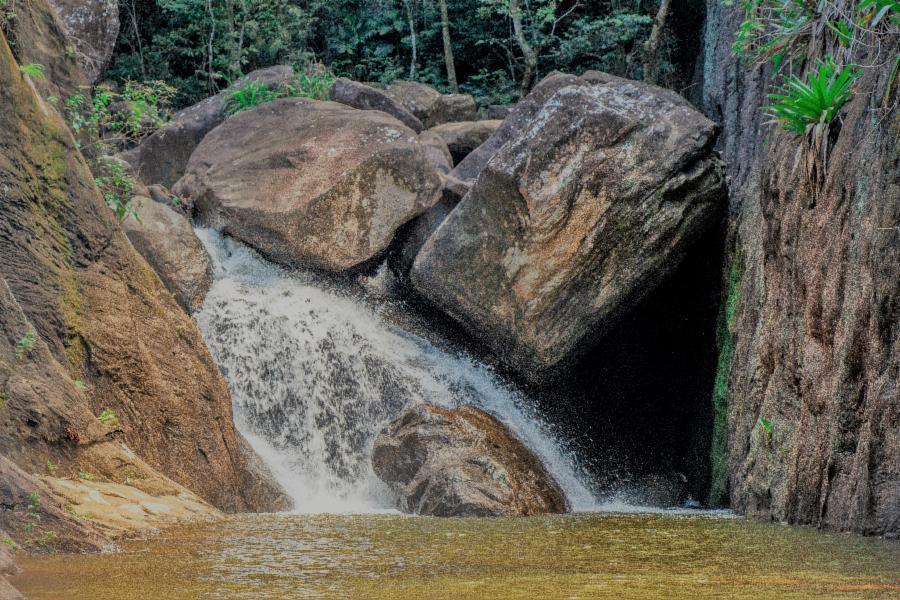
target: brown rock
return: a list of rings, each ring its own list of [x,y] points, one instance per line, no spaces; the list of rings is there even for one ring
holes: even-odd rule
[[[141,256],[131,247],[113,214],[104,203],[65,125],[53,111],[43,111],[32,89],[23,82],[4,38],[0,35],[0,186],[4,207],[0,216],[0,451],[28,471],[44,471],[47,460],[59,465],[59,475],[74,476],[81,469],[93,471],[102,480],[122,481],[133,466],[136,477],[154,485],[164,479],[160,473],[185,486],[219,508],[227,511],[279,509],[288,504],[267,473],[257,470],[243,440],[233,427],[229,391],[190,317],[183,312]],[[109,408],[118,416],[119,425],[102,424],[96,415]]]
[[[453,167],[453,158],[447,145],[441,137],[430,130],[426,130],[419,134],[417,139],[419,143],[423,148],[428,158],[440,174],[449,174]]]
[[[505,105],[488,105],[486,112],[487,120],[504,120],[513,111],[513,106]]]
[[[419,404],[405,410],[376,438],[372,458],[374,472],[399,495],[399,506],[404,511],[422,515],[445,516],[527,516],[568,512],[569,506],[564,494],[536,456],[526,447],[496,418],[472,405],[451,410],[428,404]]]
[[[441,137],[447,145],[453,158],[454,164],[457,164],[483,143],[498,129],[503,121],[497,120],[483,120],[479,121],[472,121],[447,123],[436,126],[429,130]]]
[[[550,369],[573,356],[664,279],[678,265],[693,240],[715,223],[725,200],[720,162],[711,153],[716,126],[682,101],[673,103],[664,91],[640,83],[619,81],[597,85],[576,82],[555,92],[537,113],[534,121],[501,149],[485,167],[474,187],[422,247],[411,272],[413,287],[494,350],[495,354],[525,377],[538,382]]]
[[[193,151],[206,135],[227,118],[226,110],[229,98],[229,89],[176,113],[171,121],[141,142],[138,146],[122,154],[123,158],[133,165],[140,179],[148,184],[160,184],[170,188],[181,178]],[[293,78],[293,69],[289,66],[275,66],[255,71],[234,83],[230,89],[239,88],[249,81],[258,81],[273,90]]]
[[[393,116],[415,132],[420,133],[423,129],[422,122],[398,102],[383,91],[345,78],[339,78],[334,83],[331,93],[331,100],[362,110],[379,110]]]
[[[340,271],[355,267],[386,250],[398,228],[434,204],[440,193],[440,179],[412,131],[384,112],[354,110],[336,103],[301,99],[283,99],[234,116],[207,136],[191,158],[186,174],[175,189],[176,194],[191,197],[200,219],[253,247],[277,262]]]
[[[477,111],[474,99],[470,95],[454,94],[443,94],[428,86],[417,82],[401,81],[396,81],[387,88],[386,93],[403,106],[422,122],[425,128],[431,128],[439,124],[458,121],[474,121],[477,117]]]
[[[76,55],[90,83],[96,82],[108,65],[115,47],[119,31],[119,8],[117,0],[50,0],[51,4],[61,18]]]
[[[81,66],[77,60],[67,58],[70,41],[66,34],[66,28],[59,16],[46,0],[16,0],[14,8],[15,18],[8,19],[7,31],[11,39],[15,40],[16,58],[20,64],[38,64],[43,66],[44,79],[30,80],[43,99],[55,95],[60,101],[76,93],[80,87],[88,84],[88,80]],[[11,8],[11,3],[7,3],[5,10]],[[48,104],[47,110],[51,110]]]
[[[144,197],[136,197],[131,200],[138,218],[128,217],[123,222],[123,227],[132,244],[154,269],[162,281],[185,311],[191,313],[200,307],[212,282],[212,265],[206,250],[196,236],[190,223],[186,217],[165,205]]]
[[[806,139],[764,125],[771,81],[767,68],[750,68],[731,54],[732,36],[743,20],[743,11],[712,2],[709,15],[715,25],[708,43],[704,98],[707,109],[724,123],[721,144],[729,175],[731,256],[727,267],[732,283],[728,297],[733,314],[720,356],[720,374],[726,381],[727,440],[721,438],[717,456],[726,466],[719,489],[730,491],[730,504],[736,511],[761,518],[876,535],[900,533],[900,225],[900,119],[897,112],[898,87],[890,69],[900,47],[897,35],[884,45],[860,46],[847,62],[869,65],[854,85],[854,94],[830,129],[827,164],[811,158]],[[772,435],[766,435],[759,418],[771,423]]]
[[[464,158],[454,169],[452,173],[455,178],[471,185],[475,182],[486,164],[503,145],[521,133],[535,118],[548,99],[559,90],[570,85],[577,85],[585,83],[576,76],[553,72],[547,76],[533,88],[526,98],[519,102],[490,137],[481,145]]]
[[[90,522],[79,519],[65,510],[65,501],[40,480],[26,473],[5,457],[0,456],[0,525],[17,545],[30,552],[45,553],[53,551],[72,552],[96,552],[112,546],[110,541]]]

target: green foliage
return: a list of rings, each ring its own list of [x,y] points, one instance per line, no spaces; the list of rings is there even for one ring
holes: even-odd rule
[[[120,424],[118,417],[113,409],[107,408],[98,415],[98,420],[105,425],[112,428],[117,428]]]
[[[28,331],[17,343],[15,356],[16,360],[22,360],[31,353],[34,347],[36,339],[34,331]]]
[[[87,481],[93,480],[96,476],[94,474],[88,471],[79,468],[78,475],[79,479]]]
[[[817,126],[823,126],[833,121],[840,109],[852,96],[851,86],[861,72],[851,66],[837,67],[833,58],[829,56],[824,60],[818,62],[818,69],[810,71],[807,82],[792,74],[778,92],[767,95],[772,103],[764,108],[782,128],[802,135]]]
[[[134,204],[133,191],[135,183],[133,179],[124,169],[122,165],[118,160],[107,157],[102,157],[93,162],[93,171],[95,175],[95,183],[100,190],[107,204],[113,211],[120,221],[130,216],[141,222]]]
[[[248,81],[236,89],[229,90],[226,111],[228,115],[233,115],[256,106],[270,102],[279,98],[292,97],[304,97],[319,100],[329,100],[334,77],[331,73],[325,72],[311,75],[303,74],[296,75],[288,82],[276,89],[271,89],[264,84],[253,80]]]
[[[86,386],[84,382],[79,379],[73,380],[73,384],[78,390],[82,391],[86,390]]]
[[[772,442],[774,431],[774,427],[772,423],[763,417],[759,417],[758,422],[763,429],[763,438],[766,448],[770,446]]]
[[[41,80],[45,79],[44,66],[36,63],[30,63],[19,66],[19,68],[22,75],[35,80]]]
[[[230,115],[270,102],[278,98],[278,93],[264,84],[256,81],[249,81],[240,87],[229,91],[229,96],[225,111]]]
[[[48,472],[52,473],[58,469],[59,465],[49,460],[47,460],[45,466]]]
[[[285,84],[280,91],[280,96],[285,97],[303,97],[318,100],[329,100],[331,95],[331,90],[334,84],[335,78],[330,72],[326,72],[310,74],[301,73]]]
[[[711,461],[711,482],[708,503],[711,507],[721,505],[725,499],[728,477],[727,453],[728,421],[728,394],[733,346],[733,334],[743,275],[743,264],[740,252],[734,251],[727,276],[725,301],[719,313],[717,332],[718,358],[713,394],[713,427],[710,453]]]
[[[135,19],[122,31],[108,77],[116,81],[160,79],[179,90],[178,104],[190,104],[225,88],[244,73],[273,64],[293,64],[299,74],[314,60],[322,61],[334,75],[386,84],[414,72],[417,80],[447,91],[438,3],[426,0],[249,0],[206,3],[195,0],[150,0],[138,4],[122,3],[121,15],[135,10]],[[628,0],[606,3],[571,0],[531,0],[522,3],[524,33],[538,54],[538,79],[554,69],[577,73],[596,68],[622,76],[641,77],[640,49],[649,34],[657,3]],[[484,104],[515,101],[524,68],[523,56],[512,31],[507,0],[448,0],[452,43],[461,90],[485,98]],[[663,33],[666,55],[679,49],[674,25]],[[659,71],[666,81],[674,81],[677,67],[663,55]],[[323,97],[319,81],[299,82],[307,90],[292,95]],[[692,73],[682,74],[685,85]],[[702,13],[695,16],[698,29]],[[411,52],[415,38],[415,62]]]

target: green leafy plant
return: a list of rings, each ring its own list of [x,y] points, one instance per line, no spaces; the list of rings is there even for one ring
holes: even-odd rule
[[[77,379],[73,381],[73,385],[79,390],[82,391],[86,390],[86,385],[82,380],[78,379]]]
[[[228,91],[229,96],[227,102],[226,109],[227,115],[233,115],[259,105],[273,101],[279,97],[276,91],[271,90],[266,84],[257,81],[250,80],[238,88]]]
[[[279,94],[280,97],[303,97],[318,100],[326,100],[330,99],[331,91],[335,81],[334,75],[327,71],[322,71],[311,74],[303,73],[298,74],[282,87]]]
[[[40,515],[41,505],[40,494],[36,491],[32,491],[29,495],[29,501],[26,507],[25,518],[26,516],[26,522],[23,528],[23,532],[27,534],[31,532],[41,519],[41,513]]]
[[[88,481],[93,480],[95,476],[90,472],[85,470],[79,469],[78,474],[79,479]]]
[[[771,444],[774,432],[774,428],[773,424],[769,421],[762,417],[759,417],[758,422],[762,426],[763,430],[764,437],[765,443],[767,447]]]
[[[20,66],[19,68],[21,73],[25,76],[35,80],[41,80],[45,79],[44,66],[36,63],[29,63]]]
[[[49,460],[47,460],[45,466],[48,471],[52,473],[58,469],[59,465]]]
[[[7,546],[13,551],[19,550],[18,549],[18,544],[13,540],[9,537],[5,537],[2,542]]]
[[[33,331],[28,331],[17,343],[15,356],[16,360],[22,360],[31,353],[34,347],[36,339]]]
[[[121,221],[130,216],[140,222],[133,199],[133,193],[135,181],[124,169],[122,165],[118,160],[106,157],[101,157],[94,162],[95,183],[100,190],[107,204],[113,211],[117,218]]]
[[[118,417],[113,409],[107,408],[101,412],[98,416],[98,420],[105,425],[115,428],[119,426],[120,424]]]
[[[777,92],[767,95],[774,102],[763,109],[784,129],[799,134],[803,134],[818,126],[823,126],[833,121],[841,108],[852,96],[852,85],[861,73],[850,65],[839,68],[832,57],[828,57],[818,62],[817,67],[809,73],[808,80],[804,81],[796,76],[790,76],[785,83]]]

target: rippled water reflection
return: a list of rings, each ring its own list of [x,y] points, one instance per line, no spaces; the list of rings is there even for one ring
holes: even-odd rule
[[[504,519],[441,519],[387,515],[276,515],[242,516],[215,523],[196,524],[170,529],[150,539],[125,542],[121,553],[111,555],[42,557],[24,560],[25,571],[13,582],[32,600],[65,598],[74,600],[388,598],[900,598],[900,542],[817,532],[813,530],[756,523],[734,518],[648,514],[579,514],[559,517]]]

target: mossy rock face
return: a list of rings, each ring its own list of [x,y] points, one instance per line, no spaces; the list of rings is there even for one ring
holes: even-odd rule
[[[179,482],[224,510],[284,509],[286,500],[268,475],[255,469],[245,443],[233,427],[229,391],[207,350],[193,321],[186,315],[140,255],[135,252],[95,186],[92,175],[56,111],[40,100],[31,84],[24,79],[4,39],[0,36],[0,227],[0,361],[7,413],[0,426],[0,452],[26,468],[40,471],[48,458],[70,470],[79,464],[108,479],[120,477],[115,465],[143,459],[159,473],[148,472],[147,480]],[[95,417],[107,408],[114,410],[122,425],[113,432]],[[33,348],[17,358],[16,343],[28,333],[34,333]],[[105,448],[98,454],[85,454],[96,447]]]

